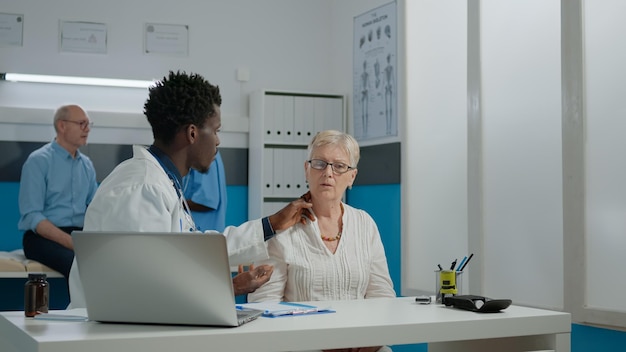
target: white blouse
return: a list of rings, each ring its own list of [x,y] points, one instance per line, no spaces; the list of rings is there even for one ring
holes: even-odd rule
[[[278,234],[267,242],[270,259],[256,264],[266,263],[274,265],[274,271],[269,282],[247,296],[249,302],[268,301],[307,301],[330,300],[349,300],[380,297],[396,297],[389,273],[384,249],[377,226],[369,214],[364,211],[343,204],[344,208],[342,237],[334,254],[323,243],[317,222],[308,222],[307,225],[298,224]]]

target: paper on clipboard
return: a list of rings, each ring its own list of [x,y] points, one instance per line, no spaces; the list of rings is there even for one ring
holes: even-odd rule
[[[290,302],[257,302],[255,303],[249,303],[237,305],[237,309],[251,309],[262,310],[265,317],[274,317],[289,316],[313,314],[326,313],[331,313],[335,311],[328,308],[321,308],[316,306]]]

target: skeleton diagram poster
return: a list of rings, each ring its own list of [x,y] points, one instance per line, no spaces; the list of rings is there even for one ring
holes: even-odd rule
[[[398,132],[396,68],[397,58],[397,50],[396,1],[376,8],[354,18],[353,91],[353,122],[355,138],[360,141],[385,137],[397,136]]]

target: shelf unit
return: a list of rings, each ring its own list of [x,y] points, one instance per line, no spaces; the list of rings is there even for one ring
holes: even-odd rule
[[[294,199],[305,193],[307,188],[304,175],[304,164],[307,158],[307,147],[314,135],[323,130],[332,129],[346,131],[345,96],[341,95],[310,93],[299,93],[269,90],[260,90],[250,95],[249,163],[248,176],[248,219],[254,219],[273,214]]]

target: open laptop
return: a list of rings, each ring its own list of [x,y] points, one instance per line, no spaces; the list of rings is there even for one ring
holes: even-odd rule
[[[225,236],[219,234],[181,233],[108,232],[73,231],[72,234],[79,271],[84,290],[89,320],[105,322],[198,325],[235,327],[257,318],[263,311],[236,310]]]

